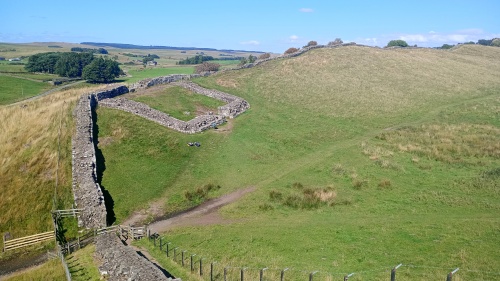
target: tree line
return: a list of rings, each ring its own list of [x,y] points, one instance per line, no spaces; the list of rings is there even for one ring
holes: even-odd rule
[[[75,52],[84,52],[100,54],[108,54],[108,51],[106,49],[102,48],[94,49],[96,48],[86,48],[78,47],[74,47],[70,49],[72,50],[70,51]]]
[[[185,65],[200,64],[204,62],[213,60],[215,59],[211,56],[197,55],[191,58],[189,57],[183,60],[178,61],[176,64],[181,65]]]
[[[105,59],[101,57],[94,57],[93,53],[87,52],[78,53],[70,52],[49,52],[47,53],[41,53],[30,56],[26,65],[25,68],[28,72],[39,72],[55,74],[60,76],[73,78],[77,77],[81,77],[92,83],[106,83],[110,82],[123,73],[117,62],[109,59]]]

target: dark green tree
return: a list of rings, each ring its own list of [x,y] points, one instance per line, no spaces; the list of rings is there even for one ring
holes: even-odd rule
[[[67,52],[69,53],[62,53],[55,66],[55,73],[61,76],[68,77],[78,77],[82,76],[82,72],[84,67],[91,63],[94,58],[93,53],[86,52],[82,53],[73,53]]]
[[[29,57],[28,62],[25,66],[25,69],[29,72],[35,72],[54,73],[56,64],[60,57],[61,53],[50,52],[48,53],[41,53],[33,55]]]
[[[112,60],[100,58],[96,58],[88,65],[83,69],[82,78],[86,79],[89,83],[108,83],[114,81],[115,77],[116,79],[122,72],[117,62]]]
[[[406,41],[402,40],[391,40],[387,45],[387,47],[408,47],[408,45]]]
[[[452,49],[450,48],[454,47],[454,45],[444,44],[443,44],[441,48],[442,49]]]

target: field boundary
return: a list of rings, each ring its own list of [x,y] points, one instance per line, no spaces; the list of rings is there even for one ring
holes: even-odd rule
[[[26,247],[33,245],[50,240],[55,239],[55,232],[53,231],[49,231],[47,232],[41,233],[14,239],[7,239],[6,235],[3,236],[3,252],[7,251],[21,248]]]

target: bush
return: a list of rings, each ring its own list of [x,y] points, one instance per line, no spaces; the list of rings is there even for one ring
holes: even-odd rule
[[[491,44],[491,46],[493,46],[500,47],[500,38],[497,38],[493,40]]]
[[[343,44],[343,42],[340,38],[336,38],[335,40],[328,43],[328,46],[333,46]]]
[[[218,71],[220,67],[220,64],[216,63],[203,62],[202,64],[196,66],[195,69],[195,73],[199,74],[204,72],[213,71]]]
[[[391,40],[387,45],[387,47],[408,47],[408,45],[406,41],[402,40]]]
[[[443,44],[441,48],[442,49],[450,49],[454,47],[454,45],[444,44]]]
[[[270,58],[271,54],[269,53],[265,53],[261,55],[257,58],[260,59],[265,59]]]
[[[297,48],[293,48],[293,47],[288,49],[283,53],[286,54],[291,54],[297,52],[298,50]]]
[[[200,203],[206,200],[207,197],[210,191],[215,190],[222,188],[218,185],[214,185],[210,183],[211,184],[207,184],[202,187],[198,187],[195,191],[187,191],[183,194],[188,201],[196,203]]]
[[[317,46],[318,45],[317,41],[309,41],[307,45],[305,47]]]
[[[281,201],[283,196],[284,195],[280,192],[275,190],[271,190],[273,191],[270,191],[269,196],[271,201]]]

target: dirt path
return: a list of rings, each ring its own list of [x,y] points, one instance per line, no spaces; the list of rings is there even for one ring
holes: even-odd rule
[[[254,187],[250,187],[238,190],[234,192],[215,199],[210,200],[193,209],[186,211],[167,219],[154,222],[148,226],[152,233],[156,232],[161,233],[175,227],[218,224],[232,223],[233,221],[222,218],[218,213],[218,210],[222,207],[238,200],[248,193],[253,192],[256,188]]]

